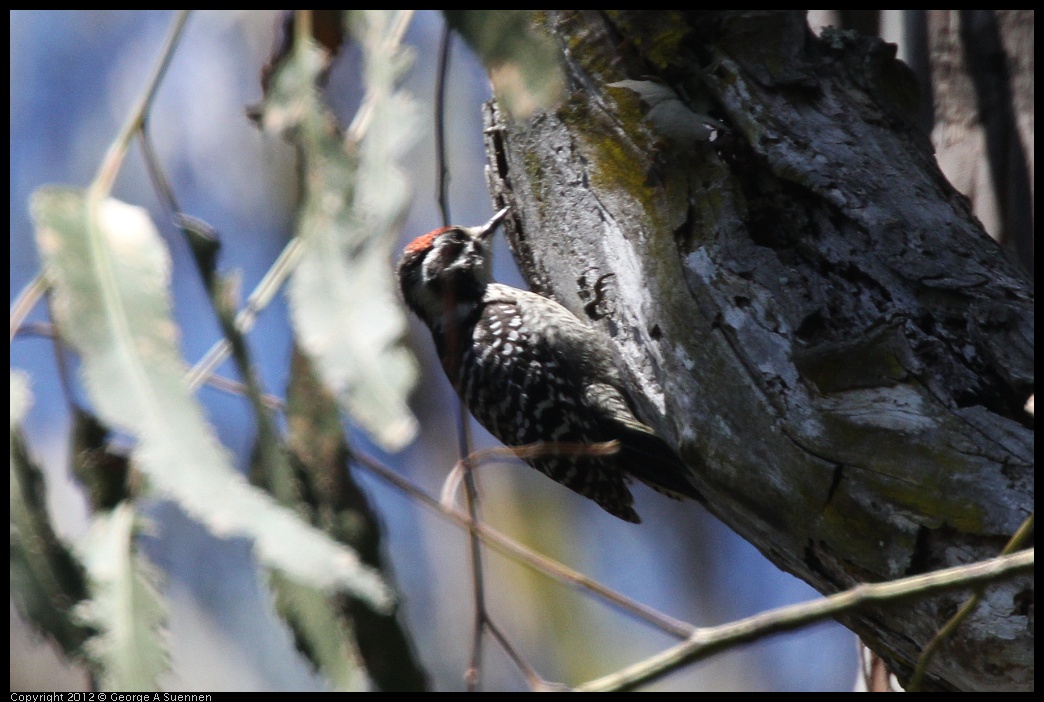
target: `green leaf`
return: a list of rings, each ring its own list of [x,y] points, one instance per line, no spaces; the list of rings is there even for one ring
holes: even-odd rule
[[[381,568],[380,524],[363,491],[357,485],[349,465],[349,452],[334,396],[323,386],[308,358],[295,349],[286,396],[286,418],[289,444],[303,498],[301,509],[309,514],[312,522],[338,540],[352,545],[366,564]],[[353,667],[362,665],[375,691],[427,691],[427,676],[416,656],[408,634],[394,614],[377,614],[346,595],[328,597],[321,601],[301,587],[281,588],[286,579],[271,578],[279,612],[293,630],[299,648],[334,685],[344,688],[358,685]]]
[[[10,509],[11,521],[10,546],[10,585],[13,600],[30,623],[55,640],[69,657],[80,655],[82,645],[91,632],[73,619],[72,607],[86,596],[86,583],[82,567],[53,529],[47,510],[42,473],[30,457],[19,427],[31,400],[28,378],[23,372],[11,371]]]
[[[77,605],[76,613],[81,621],[99,632],[86,643],[86,652],[99,672],[101,689],[115,691],[141,691],[158,689],[157,678],[169,668],[165,633],[166,607],[157,590],[157,577],[151,565],[136,553],[134,538],[135,511],[128,502],[123,502],[110,512],[101,512],[93,521],[81,549],[88,573],[90,586],[90,598]]]
[[[414,101],[394,86],[411,61],[393,31],[397,14],[391,11],[353,11],[351,27],[363,50],[366,95],[347,137],[319,98],[316,84],[325,64],[325,54],[311,43],[296,47],[272,74],[271,87],[262,108],[262,123],[266,129],[284,131],[299,147],[304,172],[304,194],[297,227],[303,250],[288,287],[292,318],[300,346],[315,362],[325,384],[334,391],[342,408],[386,450],[397,451],[414,439],[418,425],[406,402],[418,374],[416,361],[402,342],[406,329],[405,314],[397,299],[391,256],[410,199],[407,180],[396,162],[415,139],[419,127]]]
[[[326,680],[332,689],[340,691],[367,691],[369,687],[366,672],[357,649],[351,623],[332,597],[313,588],[293,582],[273,571],[270,575],[269,585],[276,598],[277,610],[291,627],[297,645]]]
[[[31,403],[31,392],[29,388],[29,379],[27,374],[21,371],[11,370],[10,375],[10,427],[12,431],[20,425]]]
[[[367,678],[358,653],[351,620],[335,604],[338,597],[293,581],[270,569],[266,580],[275,600],[276,611],[292,632],[296,646],[333,690],[364,691],[368,689]],[[290,508],[335,539],[356,547],[352,542],[331,531],[327,522],[319,516],[331,495],[333,484],[317,485],[313,479],[313,467],[303,465],[282,447],[274,445],[262,425],[253,451],[251,477],[254,483],[262,486],[272,493],[280,503]],[[343,436],[336,403],[326,389],[316,381],[309,405],[326,405],[332,416],[331,430]],[[346,480],[347,465],[340,461],[334,468],[337,472],[335,485]],[[288,416],[292,439],[295,421]],[[300,365],[299,352],[294,352],[295,361]]]
[[[453,29],[460,33],[487,69],[497,98],[508,114],[517,118],[526,118],[539,109],[548,110],[554,108],[560,101],[564,92],[564,80],[558,48],[549,35],[537,27],[535,10],[471,10],[443,11],[446,20]]]
[[[163,495],[173,499],[218,536],[251,538],[260,561],[295,578],[326,590],[348,590],[379,608],[390,607],[392,596],[377,573],[362,565],[354,552],[307,525],[260,490],[249,485],[235,469],[185,382],[186,368],[176,349],[177,330],[169,310],[170,261],[166,249],[145,210],[108,198],[98,198],[70,188],[46,187],[33,194],[31,205],[38,245],[51,289],[52,312],[62,336],[79,351],[86,388],[102,422],[139,437],[131,461]]]

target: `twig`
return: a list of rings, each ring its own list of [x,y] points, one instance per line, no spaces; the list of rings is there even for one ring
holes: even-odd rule
[[[134,135],[145,121],[152,102],[173,56],[189,15],[189,9],[178,12],[169,32],[158,63],[142,95],[115,139],[108,149],[91,186],[91,191],[96,195],[106,195],[110,190]],[[38,275],[22,291],[11,308],[10,327],[10,340],[13,341],[25,318],[47,287],[42,275]]]
[[[473,582],[474,623],[472,652],[466,678],[469,691],[477,691],[481,670],[482,638],[484,627],[489,622],[485,605],[481,545],[477,529],[479,525],[478,506],[478,494],[473,467],[470,460],[470,435],[467,412],[461,398],[458,402],[458,442],[464,468],[464,479],[467,513],[467,525],[469,532],[469,549]]]
[[[465,676],[468,691],[476,691],[481,674],[481,667],[483,634],[486,624],[492,624],[485,606],[481,544],[477,529],[479,525],[479,498],[471,461],[471,445],[468,414],[462,399],[458,399],[457,428],[459,462],[463,469],[469,537],[469,551],[473,584],[473,595],[474,623],[470,661]],[[452,36],[448,24],[444,21],[435,90],[436,178],[438,185],[438,197],[443,226],[449,226],[451,222],[447,191],[448,173],[445,154],[446,148],[444,134],[444,104]],[[448,326],[447,333],[452,338],[456,330],[452,323]]]
[[[696,630],[692,625],[670,617],[619,593],[553,559],[536,552],[494,529],[480,523],[475,526],[475,532],[485,543],[502,554],[580,591],[600,598],[620,611],[646,622],[679,639],[687,639]],[[354,453],[353,458],[356,463],[383,480],[390,483],[432,511],[464,528],[469,528],[468,517],[459,511],[448,509],[409,480],[371,457],[361,453]]]
[[[877,602],[888,601],[950,589],[964,588],[976,583],[990,581],[1033,568],[1034,550],[1030,549],[1015,554],[883,583],[863,584],[820,600],[775,609],[721,626],[698,629],[687,641],[620,671],[578,686],[577,691],[621,691],[635,689],[687,664],[703,659],[724,648],[762,638],[768,635],[790,630]]]
[[[161,166],[160,160],[149,135],[147,118],[142,121],[139,133],[140,142],[147,170],[153,183],[153,187],[170,216],[176,221],[181,212],[172,187]]]
[[[608,456],[619,452],[619,441],[613,440],[606,442],[585,443],[579,442],[536,442],[514,447],[494,447],[473,452],[468,455],[471,467],[477,467],[484,464],[503,460],[518,459],[523,460],[534,458],[561,456],[569,457],[588,456]],[[447,510],[455,510],[455,496],[466,475],[465,463],[463,459],[457,462],[444,481],[439,500],[442,506]]]
[[[103,197],[109,193],[131,142],[145,120],[159,86],[171,61],[191,10],[180,10],[176,16],[169,32],[158,63],[139,101],[128,117],[114,141],[109,148],[90,187],[91,196],[97,198]]]
[[[939,646],[956,631],[959,626],[978,606],[984,594],[984,587],[978,587],[972,595],[935,635],[922,651],[906,689],[911,692],[919,691],[924,675],[931,660]],[[1011,538],[1002,551],[1000,555],[1007,555],[1021,548],[1033,534],[1034,528],[1034,515],[1030,515]]]
[[[38,273],[22,290],[10,307],[10,342],[13,343],[15,337],[21,328],[26,317],[47,290],[47,285],[43,275]]]
[[[497,626],[491,621],[486,621],[490,633],[524,675],[531,691],[564,691],[569,688],[544,680],[535,670],[519,653]]]
[[[374,112],[374,107],[379,97],[368,91],[364,96],[361,104],[346,131],[346,139],[350,142],[357,142],[361,140],[369,126]],[[414,15],[415,10],[400,10],[387,34],[383,38],[384,44],[382,48],[393,47],[400,43]]]
[[[250,330],[259,312],[265,308],[278,291],[296,265],[303,249],[299,238],[295,237],[287,243],[279,257],[269,269],[248,298],[245,307],[237,314],[235,324],[237,330],[244,334]],[[191,390],[195,390],[212,375],[214,371],[229,355],[231,347],[227,340],[223,339],[214,344],[189,372],[186,379]]]
[[[440,49],[437,67],[435,98],[435,147],[437,179],[437,191],[436,195],[443,218],[443,225],[448,226],[451,222],[448,195],[448,188],[449,174],[445,156],[445,90],[446,78],[452,42],[451,30],[448,23],[444,21],[440,44]]]
[[[246,396],[247,392],[246,386],[241,382],[212,373],[206,380],[206,384],[217,390],[231,395]],[[48,322],[33,322],[24,324],[17,330],[16,335],[30,335],[57,340],[56,329],[54,325]],[[261,396],[262,403],[270,409],[277,411],[284,411],[286,401],[274,395],[266,393]]]

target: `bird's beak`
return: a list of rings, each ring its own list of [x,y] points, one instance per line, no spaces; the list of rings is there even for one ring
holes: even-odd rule
[[[486,223],[477,229],[474,236],[479,239],[484,239],[492,233],[506,216],[510,209],[509,205],[499,211]]]

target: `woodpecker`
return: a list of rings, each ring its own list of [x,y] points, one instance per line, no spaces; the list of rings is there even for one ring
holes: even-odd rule
[[[674,498],[699,496],[685,477],[688,470],[660,437],[638,419],[627,399],[612,355],[597,333],[559,303],[535,293],[492,282],[489,236],[508,212],[506,207],[480,227],[447,226],[418,237],[406,246],[398,265],[398,276],[405,302],[431,330],[444,371],[460,397],[479,423],[510,448],[548,441],[549,450],[522,457],[526,462],[555,481],[592,500],[609,513],[629,522],[639,522],[628,483],[635,478]],[[554,446],[579,445],[618,441],[615,453],[556,452]]]

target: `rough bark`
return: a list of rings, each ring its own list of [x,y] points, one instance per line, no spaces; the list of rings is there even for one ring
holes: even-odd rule
[[[995,556],[1033,509],[1033,428],[1022,407],[1033,388],[1033,292],[1026,276],[985,232],[937,167],[927,136],[914,126],[916,85],[886,45],[845,32],[814,38],[797,12],[561,12],[546,16],[546,27],[561,43],[569,88],[563,105],[525,120],[511,120],[491,105],[487,115],[488,175],[496,206],[512,205],[506,229],[518,262],[534,289],[554,297],[600,330],[618,355],[645,419],[678,449],[711,510],[777,564],[825,593]],[[984,603],[935,656],[928,686],[940,689],[1033,689],[1033,579],[1025,577],[989,588]],[[968,594],[956,593],[862,611],[843,619],[904,681],[923,647]],[[609,84],[624,80],[660,80],[696,113],[706,112],[725,125],[711,141],[678,141],[675,122],[655,121],[635,92]]]

